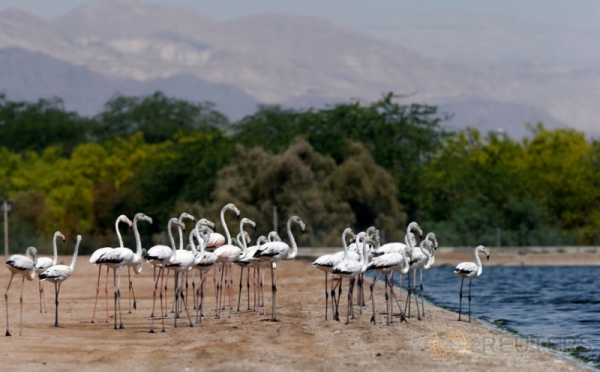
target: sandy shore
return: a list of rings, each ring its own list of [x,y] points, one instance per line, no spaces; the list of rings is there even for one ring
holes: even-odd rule
[[[142,274],[133,280],[138,302],[133,314],[127,314],[127,281],[122,279],[122,305],[126,329],[114,331],[111,323],[90,324],[98,270],[87,262],[89,257],[79,257],[73,276],[62,285],[59,312],[60,328],[54,328],[54,291],[52,283],[46,283],[48,313],[39,314],[38,282],[25,282],[24,307],[24,336],[18,337],[20,280],[14,280],[9,295],[10,324],[14,337],[2,339],[0,365],[5,370],[10,366],[12,370],[100,370],[117,369],[162,370],[166,368],[185,370],[315,370],[324,371],[342,368],[349,371],[376,370],[397,370],[404,367],[432,370],[490,370],[525,369],[529,371],[584,370],[579,366],[551,355],[476,322],[458,322],[456,313],[426,305],[426,318],[422,321],[412,318],[406,323],[395,322],[391,327],[384,324],[383,286],[378,284],[375,291],[379,322],[374,326],[370,324],[371,307],[364,308],[361,316],[356,306],[357,318],[348,325],[324,319],[324,274],[310,266],[310,260],[299,260],[280,263],[278,271],[278,314],[282,322],[276,323],[265,321],[267,317],[248,312],[235,313],[231,319],[215,319],[212,285],[207,286],[207,315],[200,326],[190,329],[185,320],[181,318],[180,328],[174,329],[172,315],[167,321],[167,333],[148,334],[152,299],[152,269],[146,265]],[[6,268],[0,271],[0,285],[7,286],[10,274]],[[102,298],[97,319],[103,320],[104,302]],[[490,262],[513,262],[508,258],[494,257]],[[240,270],[236,268],[235,286],[237,291]],[[345,318],[346,306],[340,305],[340,315]],[[453,258],[452,264],[463,260],[462,256]],[[271,297],[269,290],[266,297],[269,310]],[[70,262],[70,257],[61,257],[59,261]],[[515,263],[528,256],[518,256]],[[110,303],[111,318],[113,313],[111,296]],[[471,260],[472,254],[464,258]]]

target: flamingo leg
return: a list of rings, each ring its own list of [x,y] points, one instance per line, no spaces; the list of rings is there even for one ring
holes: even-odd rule
[[[242,283],[244,267],[241,267],[240,274],[239,290],[238,301],[237,312],[240,312],[240,308],[242,291],[243,287]]]
[[[132,280],[131,271],[129,266],[127,266],[128,272],[129,285],[128,286],[128,303],[129,301],[128,307],[129,305],[128,312],[130,314],[132,314],[131,308],[131,304],[132,286]],[[134,304],[134,309],[136,308],[135,297],[136,296],[133,296],[134,300],[133,302]]]
[[[161,267],[159,271],[158,276],[161,277],[161,283],[160,298],[161,310],[161,314],[165,314],[166,310],[166,301],[165,303],[165,307],[163,311],[163,301],[162,288],[163,284],[165,267]],[[166,332],[165,325],[165,320],[166,316],[162,316],[162,325],[163,327],[161,332]],[[166,293],[165,296],[166,298]]]
[[[165,312],[164,317],[168,318],[167,310],[168,306],[168,283],[169,275],[170,269],[169,271],[166,267],[164,271],[163,269],[163,276],[165,271],[166,271],[166,277],[164,286],[165,296]]]
[[[247,311],[251,311],[252,310],[250,306],[250,267],[248,267],[247,270]]]
[[[156,298],[156,293],[158,289],[158,281],[160,277],[161,269],[159,269],[159,273],[158,276],[154,275],[154,282],[155,282],[153,294],[153,311],[151,316],[152,320],[151,325],[151,329],[148,333],[156,333],[154,329],[154,318],[155,320],[154,313],[154,309]],[[162,284],[161,286],[161,314],[162,312]]]
[[[120,281],[122,272],[122,268],[119,268],[118,271],[117,290],[119,314],[119,320],[120,324],[119,329],[125,329],[122,319],[121,300],[120,285]],[[116,324],[116,320],[115,318],[115,322]]]
[[[353,277],[349,281],[348,303],[347,314],[347,320],[345,324],[347,325],[349,324],[350,314],[354,312],[353,311],[353,290],[355,282]],[[355,319],[353,314],[352,314],[352,318]]]
[[[61,283],[59,282],[57,283],[55,283],[55,304],[56,308],[55,317],[55,327],[61,327],[59,326],[58,317],[58,309],[59,303],[58,299],[60,290]]]
[[[25,276],[23,276],[22,279],[22,286],[20,300],[20,332],[19,336],[22,336],[22,332],[23,314],[23,296],[24,284]]]
[[[395,300],[398,306],[400,313],[401,318],[401,322],[403,321],[407,322],[406,318],[404,316],[404,312],[403,314],[401,305],[394,292],[391,292],[392,294],[393,299]],[[393,286],[393,282],[391,279],[389,284],[391,288]],[[403,278],[400,278],[400,282],[401,280]],[[393,313],[392,316],[393,318]]]
[[[423,278],[422,280],[423,273],[423,269],[420,269],[420,282],[421,300],[421,304],[422,304],[421,308],[423,317],[424,317],[424,297]]]
[[[390,325],[390,315],[391,311],[389,307],[389,300],[388,287],[389,283],[388,278],[388,274],[386,273],[384,278],[385,282],[385,290],[386,310],[386,325]]]
[[[417,310],[417,316],[418,320],[422,320],[421,315],[419,308],[419,304],[417,290],[417,273],[416,268],[414,272],[413,285],[413,292],[415,301],[415,305]]]
[[[325,293],[326,297],[325,308],[326,312],[325,313],[325,320],[329,319],[328,318],[328,302],[329,298],[328,285],[327,272],[325,272]]]
[[[463,285],[464,281],[464,278],[462,278],[461,281],[461,285],[459,295],[460,300],[459,303],[459,316],[458,321],[462,320],[461,319],[462,300],[463,295],[462,294]]]
[[[219,283],[217,284],[216,301],[216,318],[220,319],[221,318],[220,309],[219,295],[222,290],[222,282],[225,269],[226,268],[222,265],[219,269],[221,276]]]
[[[96,292],[96,296],[93,314],[92,318],[91,323],[96,323],[95,316],[97,303],[99,295],[100,286],[100,282],[101,272],[102,267],[103,266],[99,265],[98,278]]]
[[[114,297],[114,328],[115,330],[118,329],[117,326],[117,301],[118,295],[117,290],[117,286],[116,269],[113,269],[113,279],[114,287],[113,285]]]
[[[197,296],[195,284],[195,270],[192,269],[192,284],[193,302],[193,310],[194,310],[198,307],[196,306]]]
[[[233,283],[233,265],[230,265],[228,270],[229,277],[228,288],[229,308],[229,313],[228,318],[232,318],[232,303]]]
[[[376,314],[375,303],[373,295],[373,291],[375,283],[375,279],[372,284],[369,286],[370,290],[370,299],[371,297],[373,311],[372,316],[370,321],[374,326],[376,323]],[[379,276],[380,277],[382,274],[379,275]]]
[[[175,310],[174,324],[174,328],[178,328],[177,321],[178,315],[179,297],[180,293],[179,280],[180,273],[178,271],[174,271],[174,279],[173,277],[174,282],[174,286],[175,300],[174,304]]]
[[[156,294],[156,290],[157,290],[156,286],[158,282],[157,280],[156,271],[156,266],[158,265],[154,265],[154,270],[153,279],[155,284],[155,288],[153,294],[153,303],[151,317],[154,318]],[[153,333],[155,332],[150,332]],[[159,272],[160,274],[160,271]]]
[[[106,278],[105,289],[106,307],[106,323],[110,323],[109,317],[108,297],[108,287],[109,271],[110,269],[107,265]]]
[[[40,313],[44,312],[43,311],[42,304],[42,281],[40,280],[38,280],[39,289],[40,305]]]
[[[187,315],[190,327],[194,327],[194,325],[191,319],[191,318],[187,305],[187,299],[181,291],[181,289],[180,289],[182,300],[183,305]],[[186,297],[187,295],[187,279],[189,271],[185,273],[186,275]]]
[[[469,304],[469,323],[471,320],[471,292],[472,280],[470,280],[469,285],[469,292],[468,296]]]
[[[5,293],[6,309],[6,316],[7,328],[5,336],[12,336],[12,335],[9,330],[9,320],[8,301],[8,295],[9,291],[14,275],[14,273],[11,273],[11,277],[9,281],[9,283],[7,289]]]
[[[266,309],[264,309],[265,305],[264,300],[264,279],[266,272],[266,267],[267,266],[263,267],[263,271],[262,278],[260,282],[260,288],[261,292],[259,308],[260,307],[262,306],[265,314],[266,314]]]
[[[188,289],[189,285],[188,282],[189,276],[189,272],[188,270],[185,274],[185,290],[186,288],[185,294],[185,298],[182,294],[182,301],[187,301],[188,296]],[[187,302],[184,304],[184,308],[187,307]]]
[[[410,300],[412,288],[411,283],[411,271],[413,270],[409,270],[408,273],[408,279],[407,294],[407,298],[405,304],[405,312],[407,317],[410,317],[410,309],[411,305]],[[408,308],[408,313],[407,311]]]
[[[271,263],[272,281],[272,294],[273,292],[272,299],[272,318],[271,320],[275,322],[280,322],[280,321],[276,316],[276,295],[277,291],[276,280],[276,267],[275,269]]]
[[[200,317],[205,316],[204,309],[204,308],[205,288],[207,279],[206,280],[208,272],[204,270],[203,275],[203,276],[201,288],[201,295],[200,302],[201,310],[200,314],[202,316]]]

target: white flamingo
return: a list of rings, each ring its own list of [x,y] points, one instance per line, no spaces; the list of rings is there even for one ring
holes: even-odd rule
[[[11,271],[11,276],[5,295],[7,323],[7,328],[5,336],[12,336],[9,330],[8,293],[14,276],[18,274],[22,275],[22,286],[20,300],[20,337],[22,334],[22,319],[23,297],[24,279],[31,281],[35,278],[36,271],[35,270],[35,265],[37,262],[37,249],[33,247],[28,247],[26,251],[26,256],[17,254],[10,256],[6,263],[7,268]]]
[[[164,314],[163,307],[163,291],[164,271],[165,265],[173,259],[175,259],[176,251],[175,243],[172,232],[172,225],[175,224],[185,230],[185,225],[176,218],[170,218],[168,225],[168,233],[171,245],[171,247],[163,245],[158,245],[154,246],[147,251],[145,256],[145,260],[155,266],[159,266],[159,270],[154,280],[153,305],[153,310],[155,306],[156,296],[156,292],[158,288],[159,277],[161,281],[160,290],[160,297],[161,315]],[[151,316],[152,320],[150,333],[155,333],[154,326],[154,310]],[[162,326],[163,324],[162,332],[166,332],[165,325],[165,316],[163,315],[162,318]]]
[[[97,304],[100,288],[100,280],[102,265],[97,264],[97,260],[104,254],[110,251],[115,248],[109,247],[104,247],[98,249],[94,251],[90,258],[89,262],[99,267],[98,275],[98,279],[96,291],[96,296],[93,314],[92,318],[91,323],[97,323],[95,316]],[[119,243],[119,247],[123,247],[123,241],[118,227],[120,222],[127,223],[131,228],[132,222],[124,215],[120,215],[117,219],[115,223],[115,227],[116,233],[118,237]],[[107,265],[106,278],[105,290],[106,300],[106,323],[110,322],[109,318],[108,307],[108,277],[110,268]]]
[[[173,270],[168,269],[166,273],[165,286],[165,309],[169,308],[168,307],[168,285],[169,273]],[[179,218],[179,222],[184,223],[184,220],[187,219],[192,220],[190,221],[195,222],[195,217],[187,213],[183,212]],[[178,250],[184,250],[183,239],[183,232],[186,229],[178,228],[179,240],[179,246]],[[171,313],[174,313],[175,303],[173,301]],[[165,313],[164,317],[168,317],[168,313]],[[176,314],[177,316],[180,314]],[[175,283],[174,286],[175,289]]]
[[[142,213],[135,214],[133,225],[136,242],[136,252],[134,253],[131,249],[123,247],[115,248],[102,255],[97,261],[98,264],[106,266],[113,269],[114,277],[114,320],[114,329],[117,329],[117,306],[119,313],[119,329],[125,329],[122,320],[122,316],[120,300],[121,296],[120,291],[120,287],[121,271],[124,266],[128,268],[129,289],[132,290],[132,279],[129,271],[132,266],[136,274],[140,274],[142,270],[142,260],[143,250],[141,245],[141,241],[137,227],[137,222],[141,220],[153,223],[151,218]],[[134,309],[136,307],[134,298]],[[117,269],[118,271],[118,279],[117,276]]]
[[[345,259],[341,262],[333,267],[332,272],[340,277],[340,284],[344,277],[345,278],[352,279],[357,277],[361,273],[365,271],[367,267],[366,252],[366,246],[369,241],[366,232],[360,232],[356,237],[356,242],[359,255],[359,261]],[[354,320],[352,295],[353,293],[353,281],[350,281],[348,296],[347,320],[345,324],[349,324],[350,314],[352,314]],[[336,314],[338,313],[338,309],[336,309]]]
[[[35,266],[35,269],[38,274],[39,275],[51,266],[56,265],[57,261],[57,245],[56,241],[58,237],[62,237],[63,242],[65,242],[65,236],[59,231],[55,231],[53,239],[53,259],[46,257],[39,257]],[[39,280],[40,307],[40,313],[42,313],[42,303],[43,305],[43,312],[46,313],[47,311],[45,301],[44,289],[43,282]]]
[[[410,317],[410,310],[411,306],[410,302],[411,292],[411,284],[410,279],[411,271],[414,272],[414,278],[413,282],[412,293],[414,293],[415,302],[417,310],[417,316],[418,320],[422,320],[421,315],[419,308],[418,294],[416,289],[417,275],[417,270],[421,269],[427,265],[430,259],[431,255],[428,250],[426,246],[433,243],[427,240],[423,240],[418,247],[413,247],[412,254],[412,258],[409,262],[410,268],[408,275],[409,276],[408,283],[408,292],[407,299],[405,305],[405,313],[408,306],[408,317]]]
[[[392,272],[395,270],[399,270],[401,275],[406,274],[409,269],[408,259],[404,250],[396,253],[390,253],[375,257],[367,266],[367,270],[374,270],[385,276],[385,281],[386,317],[387,315],[386,324],[389,325],[392,323],[392,316],[391,299],[388,294],[388,286],[393,288],[393,283],[391,280],[391,274],[388,281],[388,273]],[[371,324],[376,324],[376,313],[373,292],[374,283],[370,286],[371,292],[371,297],[373,309],[373,314],[371,320]],[[401,321],[406,321],[402,312],[400,304],[398,304],[401,312]],[[392,297],[396,298],[392,291]],[[402,281],[402,275],[399,280]]]
[[[482,272],[482,264],[479,258],[478,253],[485,253],[489,261],[490,254],[488,249],[481,245],[480,244],[475,250],[476,263],[470,262],[465,262],[458,264],[454,272],[457,275],[461,278],[460,299],[459,312],[459,316],[458,320],[461,321],[462,297],[462,291],[464,279],[469,279],[469,292],[468,296],[469,304],[469,321],[470,323],[471,311],[471,290],[472,280],[480,276]]]
[[[225,272],[228,272],[225,276],[227,285],[227,289],[229,300],[229,313],[228,317],[231,318],[232,304],[231,295],[232,297],[233,272],[232,274],[233,269],[232,264],[240,258],[246,255],[247,247],[246,239],[242,239],[243,245],[241,249],[234,245],[230,244],[221,246],[214,251],[215,254],[223,266],[221,274],[221,284]],[[243,234],[243,224],[251,224],[255,229],[256,225],[255,222],[247,218],[243,218],[240,222],[240,230]],[[221,302],[218,307],[219,312],[218,317],[220,317]],[[231,239],[228,231],[226,229],[228,237],[229,242]],[[222,221],[224,224],[223,214],[222,210]],[[220,291],[222,292],[222,283]],[[234,205],[235,210],[237,210]]]
[[[259,260],[267,262],[271,264],[272,284],[272,314],[271,321],[279,321],[276,316],[276,295],[277,291],[276,280],[276,264],[281,260],[291,260],[295,258],[298,252],[298,248],[291,230],[291,224],[296,223],[300,225],[302,232],[305,232],[306,226],[302,220],[297,216],[291,216],[287,223],[287,229],[288,237],[292,246],[292,253],[289,252],[289,245],[284,242],[272,242],[266,243],[258,248],[254,255]]]
[[[343,255],[347,249],[346,236],[349,234],[354,235],[351,228],[347,228],[343,231],[342,238],[343,244],[345,248],[341,255],[337,254],[333,254],[325,255],[318,257],[312,264],[312,266],[324,272],[325,274],[325,284],[326,304],[325,321],[328,317],[328,303],[329,299],[328,278],[332,271],[333,267],[340,263],[344,259]],[[332,296],[332,311],[334,311],[334,302],[335,290],[333,286],[333,279],[332,282],[331,288]]]
[[[199,301],[198,305],[195,302],[196,314],[196,324],[201,324],[201,316],[204,316],[204,287],[208,271],[216,264],[218,264],[217,256],[212,252],[206,252],[206,243],[210,239],[209,235],[211,230],[206,226],[200,226],[198,223],[192,232],[189,239],[191,248],[195,255],[194,267],[200,271],[200,283],[197,292],[196,297]],[[199,243],[200,250],[198,251],[194,243],[194,238],[195,236]]]
[[[249,292],[250,288],[249,277],[250,273],[249,272],[251,265],[251,263],[243,260],[244,256],[233,263],[240,267],[240,275],[239,290],[238,299],[237,312],[240,312],[241,296],[243,291],[243,287],[242,282],[244,269],[247,268],[247,286],[248,306],[248,310],[250,310],[250,296]],[[242,231],[237,236],[237,244],[242,250]],[[246,245],[251,243],[251,239],[248,233],[244,232],[243,234],[246,241]],[[245,256],[246,258],[248,255],[248,250]]]
[[[74,269],[79,247],[81,240],[81,235],[77,235],[77,239],[73,255],[71,264],[69,266],[63,265],[56,265],[49,268],[40,275],[40,279],[49,281],[55,285],[55,304],[56,308],[55,319],[55,327],[59,327],[58,316],[58,309],[59,303],[58,299],[62,283],[71,275]]]
[[[423,317],[425,315],[424,310],[424,300],[423,275],[423,270],[427,270],[432,267],[435,261],[434,251],[437,249],[438,245],[437,239],[434,233],[430,231],[426,236],[424,240],[425,242],[429,242],[423,247],[428,250],[430,254],[428,262],[420,269],[420,285],[421,295],[422,313]]]

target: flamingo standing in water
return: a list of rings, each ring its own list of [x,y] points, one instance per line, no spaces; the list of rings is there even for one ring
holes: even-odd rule
[[[106,247],[95,250],[88,261],[92,264],[99,266],[97,287],[96,290],[96,296],[93,314],[92,318],[91,323],[97,323],[95,316],[97,304],[100,288],[100,280],[102,265],[97,264],[97,262],[100,257],[115,248],[109,247]],[[124,215],[120,215],[117,219],[115,223],[115,229],[118,237],[119,243],[119,247],[123,247],[123,241],[118,227],[120,222],[127,223],[131,228],[132,222]],[[110,267],[107,266],[106,279],[105,289],[106,301],[106,323],[110,322],[109,318],[108,307],[108,278]]]
[[[22,275],[22,287],[20,301],[20,331],[19,335],[22,336],[22,319],[23,297],[24,279],[31,281],[35,278],[36,271],[35,270],[35,265],[37,262],[37,249],[33,247],[28,247],[25,256],[16,254],[9,257],[6,263],[7,268],[11,271],[11,276],[5,295],[6,306],[7,326],[5,336],[12,336],[9,330],[8,293],[14,276],[18,274]]]
[[[298,252],[298,248],[291,230],[291,224],[296,223],[300,225],[302,232],[305,232],[306,226],[299,216],[291,216],[287,223],[287,229],[288,237],[292,246],[293,251],[289,254],[289,245],[283,242],[272,242],[266,243],[259,247],[253,256],[261,260],[271,264],[272,284],[272,314],[271,321],[280,321],[276,316],[276,295],[277,291],[276,280],[276,265],[281,260],[291,260],[295,258]]]
[[[53,259],[46,257],[38,257],[37,263],[35,267],[36,273],[40,274],[50,267],[56,265],[57,261],[57,245],[56,241],[58,237],[62,237],[63,242],[65,242],[65,236],[59,231],[55,231],[53,239]],[[44,291],[43,282],[39,280],[40,307],[40,313],[42,313],[42,302],[43,304],[43,312],[45,313],[47,312],[46,308]]]
[[[475,250],[476,263],[470,262],[465,262],[458,264],[454,272],[457,275],[461,278],[460,299],[459,312],[459,316],[458,320],[461,321],[462,297],[462,291],[464,279],[469,279],[469,291],[468,295],[469,305],[469,321],[470,323],[471,311],[471,287],[473,279],[480,276],[482,272],[482,264],[479,258],[478,253],[482,253],[486,254],[488,261],[490,255],[489,250],[480,244]]]
[[[134,218],[133,224],[136,241],[136,247],[137,251],[135,253],[128,248],[122,247],[116,248],[109,251],[102,255],[97,261],[98,264],[106,266],[113,269],[114,277],[114,305],[115,317],[114,329],[117,329],[117,306],[119,311],[119,329],[124,329],[120,301],[121,296],[120,291],[120,287],[121,271],[123,267],[128,267],[128,273],[129,285],[130,293],[132,290],[132,279],[129,271],[132,266],[136,274],[140,274],[142,270],[142,260],[143,250],[141,245],[141,241],[137,227],[137,222],[140,220],[152,223],[151,218],[142,213],[138,213]],[[134,308],[136,308],[135,297],[134,298]],[[117,277],[117,269],[118,271],[118,280]]]
[[[62,282],[66,280],[73,272],[78,252],[78,250],[81,240],[81,235],[77,235],[77,239],[72,259],[70,266],[62,265],[56,265],[49,268],[40,275],[40,280],[47,280],[55,284],[55,303],[56,307],[55,320],[55,327],[59,327],[58,316],[58,307],[59,303],[58,299]]]
[[[176,251],[175,242],[172,233],[172,225],[175,224],[185,230],[185,225],[176,218],[170,218],[168,225],[168,231],[171,247],[163,245],[158,245],[154,246],[147,251],[145,256],[145,260],[153,265],[157,266],[160,265],[158,273],[154,280],[155,282],[153,296],[153,308],[154,310],[156,298],[156,292],[158,288],[159,277],[161,281],[160,290],[160,298],[161,314],[164,314],[163,309],[163,286],[165,265],[176,258]],[[153,310],[151,327],[150,333],[155,333],[154,326],[154,312]],[[162,316],[162,323],[163,327],[162,332],[166,332],[165,325],[165,316]]]

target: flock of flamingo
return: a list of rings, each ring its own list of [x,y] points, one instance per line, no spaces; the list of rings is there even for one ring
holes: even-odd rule
[[[133,295],[133,309],[137,307],[133,288],[131,268],[136,275],[141,273],[144,260],[154,266],[154,286],[150,333],[155,333],[154,320],[160,316],[162,323],[162,332],[166,331],[165,320],[168,316],[168,275],[173,272],[173,300],[174,327],[178,327],[177,320],[185,310],[190,327],[201,323],[205,312],[205,287],[209,271],[214,265],[213,280],[215,291],[215,318],[222,318],[221,310],[228,309],[228,317],[232,317],[233,264],[241,267],[237,308],[239,312],[243,287],[242,281],[244,269],[247,269],[247,285],[248,309],[266,315],[264,303],[264,278],[267,267],[271,270],[272,298],[271,321],[279,321],[276,314],[276,284],[277,264],[282,260],[293,260],[299,251],[292,232],[292,224],[298,224],[304,233],[307,225],[298,217],[293,215],[287,222],[287,233],[291,246],[284,242],[275,231],[258,238],[255,245],[249,246],[251,240],[243,225],[256,226],[255,222],[247,218],[241,218],[237,237],[232,238],[224,218],[226,211],[231,210],[240,218],[240,210],[230,202],[221,209],[220,218],[226,236],[216,232],[214,223],[205,219],[197,220],[185,212],[178,218],[171,218],[168,223],[170,246],[156,245],[147,250],[142,247],[137,225],[141,221],[151,223],[153,219],[142,213],[137,213],[132,221],[123,214],[114,223],[120,247],[106,247],[95,250],[88,262],[98,266],[98,277],[92,323],[96,323],[96,311],[99,294],[102,266],[106,267],[106,320],[109,324],[108,286],[109,272],[113,269],[114,329],[125,328],[122,320],[120,282],[122,269],[128,267],[129,314]],[[435,234],[429,233],[417,247],[415,233],[422,237],[422,230],[415,221],[408,225],[405,243],[391,243],[380,245],[379,231],[373,227],[357,234],[347,227],[342,234],[343,252],[319,257],[312,265],[325,273],[325,317],[327,321],[330,295],[333,319],[339,321],[339,304],[342,293],[342,280],[347,277],[349,283],[346,325],[354,318],[354,286],[358,286],[357,299],[361,313],[366,304],[363,288],[365,271],[372,270],[379,274],[370,285],[373,314],[370,321],[376,324],[376,313],[373,292],[375,284],[381,276],[385,276],[386,325],[392,324],[394,316],[399,316],[403,322],[410,316],[412,296],[416,305],[417,317],[420,321],[424,315],[422,271],[431,267],[435,260],[434,253],[438,244]],[[78,234],[70,266],[57,265],[57,239],[66,237],[58,231],[54,234],[53,244],[54,258],[38,257],[36,248],[28,247],[24,255],[11,255],[5,264],[12,273],[5,295],[7,322],[6,335],[10,337],[8,295],[14,275],[22,275],[20,303],[20,335],[22,335],[23,315],[23,291],[25,279],[33,281],[37,272],[39,280],[40,312],[45,312],[44,280],[55,284],[55,326],[59,328],[58,313],[60,286],[73,272],[81,239]],[[471,280],[481,275],[482,265],[477,253],[484,253],[489,260],[489,250],[479,245],[475,250],[476,263],[466,262],[457,265],[455,272],[461,279],[459,318],[461,321],[463,279],[469,279],[469,322],[471,309]],[[394,292],[393,273],[408,274],[407,296],[403,310]],[[119,229],[120,222],[133,228],[136,245],[135,251],[125,247]],[[188,275],[192,275],[193,307],[196,311],[194,324],[188,308]],[[184,248],[185,219],[196,222],[189,234],[189,244]],[[250,272],[253,268],[254,307],[250,307]],[[417,295],[417,272],[420,268],[419,288],[421,293],[421,309]],[[175,242],[172,227],[179,231],[179,248]],[[160,304],[160,315],[155,317],[157,291]],[[335,285],[333,279],[330,289],[327,281],[331,275],[339,279]],[[200,281],[196,289],[195,276],[196,268],[199,272]],[[393,305],[396,301],[400,314],[394,314]],[[228,305],[223,305],[225,294],[228,298]],[[185,279],[185,292],[182,284]]]

